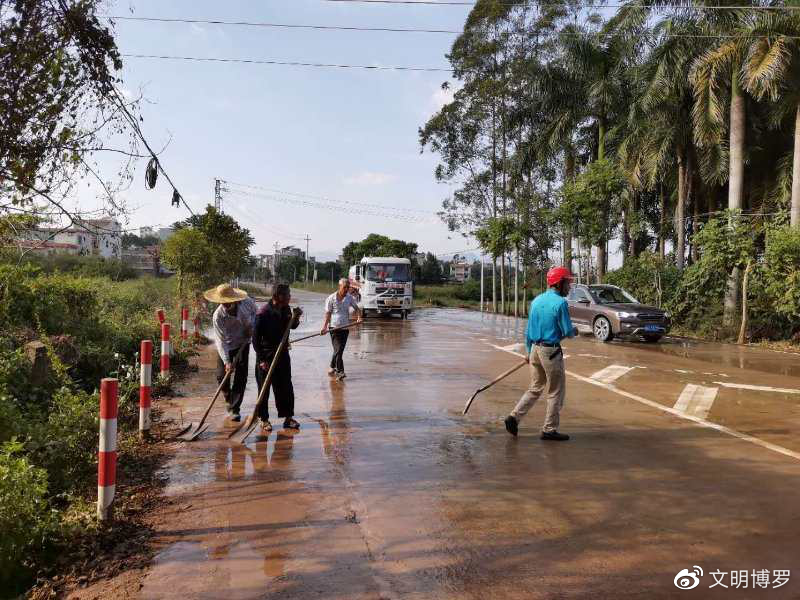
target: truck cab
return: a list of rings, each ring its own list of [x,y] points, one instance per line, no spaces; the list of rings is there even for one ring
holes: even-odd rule
[[[349,277],[351,288],[357,291],[359,302],[359,306],[365,317],[369,314],[396,314],[405,319],[413,307],[413,287],[411,273],[411,263],[409,259],[393,257],[364,257],[360,262],[350,268]]]

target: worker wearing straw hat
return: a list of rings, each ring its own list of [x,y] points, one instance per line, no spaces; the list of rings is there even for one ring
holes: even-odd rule
[[[240,421],[240,410],[246,386],[248,374],[249,348],[257,306],[245,291],[225,283],[204,292],[205,299],[219,305],[213,314],[212,321],[218,354],[217,365],[217,381],[221,384],[227,374],[232,373],[221,389],[228,406],[228,417],[235,421]]]

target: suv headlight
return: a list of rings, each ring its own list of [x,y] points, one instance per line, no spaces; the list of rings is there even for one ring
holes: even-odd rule
[[[632,318],[637,317],[635,313],[626,312],[622,311],[624,312],[618,312],[616,313],[618,317],[623,318]]]

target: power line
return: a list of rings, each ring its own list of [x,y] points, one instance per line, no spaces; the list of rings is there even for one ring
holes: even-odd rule
[[[358,69],[382,71],[405,71],[428,72],[442,72],[453,73],[452,69],[444,68],[401,66],[387,66],[343,64],[308,62],[250,59],[236,59],[205,57],[181,56],[130,54],[122,54],[121,57],[130,58],[187,61],[198,62],[231,63],[310,67],[349,69]]]
[[[408,214],[403,214],[398,212],[394,212],[388,207],[382,210],[369,207],[348,206],[326,201],[278,196],[270,194],[257,192],[250,192],[242,190],[232,190],[231,193],[246,197],[272,200],[278,202],[299,206],[335,211],[353,214],[375,216],[384,218],[395,219],[413,223],[426,222],[430,222],[434,219]]]
[[[259,22],[193,19],[112,16],[107,18],[112,19],[132,21],[235,26],[342,31],[444,34],[465,36],[472,35],[483,35],[482,32],[436,29],[345,26],[311,25],[307,24],[288,24]],[[759,39],[766,36],[727,34],[689,34],[644,32],[640,35],[651,35],[655,37],[670,38],[705,39]],[[534,35],[540,39],[545,39],[563,37],[597,37],[606,38],[618,36],[617,32],[590,32],[552,31],[550,32],[538,32]],[[301,66],[331,66],[357,68],[373,68],[354,65],[305,64]],[[138,55],[126,55],[131,57],[146,58],[182,58],[188,60],[188,57],[161,57]],[[800,36],[780,35],[783,39],[800,39]],[[289,63],[269,61],[269,64],[289,64]],[[501,32],[500,35],[513,35],[508,32]],[[204,59],[225,61],[227,59]],[[623,5],[608,5],[611,7]],[[413,68],[402,68],[408,70]]]
[[[109,16],[108,19],[141,22],[149,22],[197,24],[273,28],[350,31],[369,32],[420,33],[441,34],[461,34],[463,31],[455,30],[411,28],[379,27],[344,26],[301,24],[295,24],[264,22],[240,21],[233,21],[214,19],[192,19],[149,17]]]
[[[223,181],[230,185],[269,192],[279,194],[311,199],[334,203],[349,205],[356,207],[362,207],[402,212],[420,213],[429,216],[435,215],[435,212],[419,209],[404,207],[394,207],[385,205],[375,204],[346,200],[338,200],[327,197],[293,192],[289,192],[260,186],[244,184],[225,180]]]
[[[707,5],[683,6],[676,7],[652,4],[620,4],[600,3],[596,5],[583,7],[588,10],[598,8],[649,8],[666,11],[677,10],[757,10],[776,11],[787,10],[794,11],[800,10],[800,6],[765,6]],[[365,4],[402,5],[413,5],[455,7],[471,7],[477,4],[472,1],[450,0],[435,1],[431,0],[320,0],[326,2]],[[549,3],[536,1],[523,3],[509,1],[497,3],[512,6],[519,6],[538,5],[547,7]]]

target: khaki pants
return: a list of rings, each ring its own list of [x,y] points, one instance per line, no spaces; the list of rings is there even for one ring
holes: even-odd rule
[[[547,432],[557,431],[559,423],[559,412],[563,406],[565,393],[565,374],[563,358],[563,353],[560,347],[547,347],[533,345],[530,354],[531,381],[529,388],[522,396],[515,408],[510,414],[520,422],[543,393],[547,402],[547,407],[545,419],[542,431]]]

